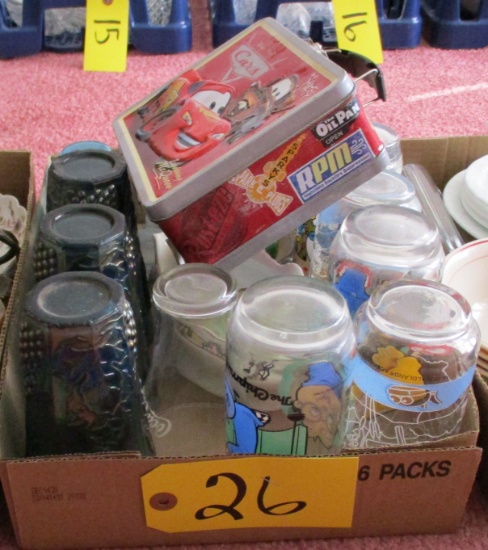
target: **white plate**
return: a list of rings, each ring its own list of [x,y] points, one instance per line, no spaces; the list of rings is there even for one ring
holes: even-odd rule
[[[465,209],[461,200],[461,192],[465,182],[465,176],[466,170],[455,175],[446,185],[443,194],[443,199],[446,209],[457,224],[468,233],[476,239],[480,239],[488,237],[488,229],[472,218]]]
[[[488,362],[488,349],[482,346],[480,349],[479,354],[479,358],[480,358]]]
[[[20,246],[22,245],[25,233],[26,221],[26,209],[20,205],[17,198],[11,195],[0,194],[0,228],[3,229],[8,230],[17,237]]]
[[[488,345],[488,237],[468,243],[450,253],[446,257],[442,281],[446,285],[461,293],[469,303],[474,317],[478,323],[481,333],[481,345],[484,350]]]
[[[476,366],[479,372],[483,372],[486,376],[488,373],[488,362],[478,360],[476,364]]]
[[[466,170],[465,177],[465,182],[461,194],[461,200],[466,211],[469,212],[470,216],[483,226],[488,227],[488,155],[480,158],[470,164]]]

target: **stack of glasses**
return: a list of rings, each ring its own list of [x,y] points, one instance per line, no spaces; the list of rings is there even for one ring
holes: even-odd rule
[[[148,368],[147,350],[152,336],[150,306],[144,266],[139,247],[136,222],[125,161],[119,153],[105,148],[75,148],[54,157],[48,170],[46,195],[47,211],[43,216],[36,236],[34,258],[34,277],[37,282],[26,295],[21,324],[20,349],[25,381],[27,456],[84,452],[101,452],[128,449],[149,453],[142,384]]]

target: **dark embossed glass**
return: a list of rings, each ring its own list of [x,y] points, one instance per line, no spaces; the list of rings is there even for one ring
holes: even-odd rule
[[[131,289],[130,278],[129,263],[131,259],[127,253],[130,246],[129,238],[123,214],[109,207],[101,205],[73,204],[58,208],[46,214],[41,221],[34,260],[34,272],[36,280],[42,280],[47,277],[65,271],[99,271],[120,282],[129,293]]]
[[[58,208],[67,204],[87,203],[92,204],[104,204],[122,212],[132,220],[134,216],[134,211],[131,199],[131,192],[126,163],[124,158],[119,152],[111,150],[107,151],[99,149],[77,149],[66,153],[57,155],[52,158],[47,174],[47,187],[46,206],[48,211]]]
[[[122,286],[117,282],[100,273],[76,271],[54,275],[36,284],[26,297],[23,312],[20,337],[20,351],[25,381],[27,456],[89,452],[102,452],[128,449],[148,453],[145,410],[139,377],[136,373],[136,330],[133,313]]]
[[[140,265],[141,261],[132,234],[127,228],[124,215],[111,207],[95,204],[69,204],[47,213],[42,219],[39,230],[34,258],[34,274],[37,282],[60,272],[73,271],[97,271],[106,275],[122,284],[133,309],[138,329],[141,359],[139,363],[141,377],[146,375],[148,362],[146,350],[148,342],[152,335],[152,324],[149,312],[150,308],[141,281],[145,281],[145,273],[141,273]]]
[[[66,153],[53,156],[47,172],[46,195],[46,208],[48,212],[69,204],[99,204],[107,206],[119,211],[125,216],[126,224],[131,235],[131,248],[138,273],[137,280],[138,292],[142,298],[142,303],[146,309],[146,313],[150,311],[151,300],[144,263],[142,259],[137,231],[137,218],[132,197],[132,193],[126,161],[120,152],[112,150],[104,150],[98,147],[91,149],[73,149]]]

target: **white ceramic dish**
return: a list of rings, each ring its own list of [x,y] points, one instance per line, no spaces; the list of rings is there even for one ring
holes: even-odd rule
[[[488,237],[488,229],[479,223],[469,215],[462,203],[461,197],[461,193],[465,183],[465,177],[466,169],[455,175],[446,185],[443,194],[443,200],[446,208],[451,216],[459,226],[476,239],[482,239]]]
[[[488,360],[483,359],[480,357],[478,357],[477,360],[477,365],[484,368],[488,370]]]
[[[488,364],[488,350],[487,348],[481,347],[481,348],[479,352],[479,358],[487,362]]]
[[[471,217],[480,224],[488,229],[488,155],[480,158],[470,164],[465,173],[465,182],[461,192],[461,200],[464,207]]]
[[[26,223],[26,209],[20,205],[16,197],[9,195],[0,194],[0,228],[8,230],[16,236],[19,242],[19,245],[22,245],[25,233]]]
[[[482,362],[477,362],[476,366],[477,372],[486,377],[488,374],[488,362],[484,361],[480,361]]]
[[[0,229],[7,230],[14,234],[18,241],[20,247],[21,247],[25,236],[27,213],[25,208],[19,204],[18,200],[15,196],[0,194]],[[5,263],[0,265],[0,273],[7,273],[15,261],[15,257]],[[0,242],[0,257],[4,255],[9,250],[9,246],[7,244]]]
[[[472,311],[481,331],[481,347],[488,350],[488,238],[470,242],[447,255],[442,279],[443,283],[461,293],[467,300],[471,306]]]

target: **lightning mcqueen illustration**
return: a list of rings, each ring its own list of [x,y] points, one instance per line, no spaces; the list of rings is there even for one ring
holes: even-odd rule
[[[231,123],[222,116],[235,90],[230,86],[217,82],[202,79],[196,70],[189,70],[176,79],[137,111],[143,122],[135,134],[138,139],[147,143],[163,159],[180,163],[187,162],[202,155],[216,146],[227,136],[231,129]]]

